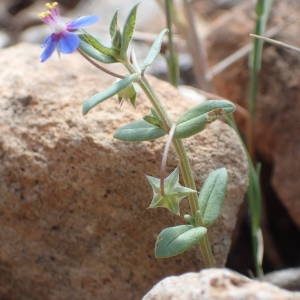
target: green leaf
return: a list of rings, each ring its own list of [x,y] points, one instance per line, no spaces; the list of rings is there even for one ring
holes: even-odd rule
[[[203,185],[199,194],[198,200],[198,204],[200,212],[203,225],[208,226],[215,222],[215,220],[219,217],[225,197],[227,187],[228,177],[226,168],[219,168],[209,174]]]
[[[120,51],[122,40],[122,38],[120,30],[118,29],[113,37],[112,42],[113,47],[116,49],[118,49],[118,51]]]
[[[116,63],[117,61],[113,57],[104,55],[98,51],[93,47],[87,43],[83,41],[81,41],[79,47],[79,49],[89,56],[100,62],[108,64],[111,63]]]
[[[149,123],[155,126],[160,127],[161,127],[161,123],[160,120],[159,120],[151,115],[146,115],[148,116],[144,116],[143,119],[144,120]]]
[[[158,258],[166,258],[178,255],[189,249],[200,241],[203,236],[207,233],[207,229],[204,227],[194,227],[191,225],[179,225],[179,226],[164,228],[166,229],[162,230],[158,236],[155,247],[155,256]]]
[[[143,117],[144,120],[149,123],[155,126],[162,128],[162,123],[156,111],[154,110],[156,109],[151,108],[151,115],[147,115]]]
[[[123,31],[122,38],[121,55],[125,57],[134,32],[136,21],[136,17],[137,9],[139,4],[136,4],[132,9],[129,14],[125,22],[124,28]]]
[[[88,33],[85,33],[80,35],[80,39],[90,45],[101,53],[107,56],[113,57],[114,58],[117,54],[116,50],[107,46],[103,45],[101,41],[92,35]]]
[[[85,101],[83,105],[83,110],[82,110],[84,115],[91,109],[98,104],[118,93],[125,88],[135,80],[138,76],[138,74],[133,74],[128,76],[123,79],[116,82],[110,87],[104,91],[97,94]]]
[[[207,100],[200,104],[187,111],[183,116],[181,116],[177,123],[179,124],[190,120],[194,118],[196,118],[203,114],[208,113],[214,110],[222,110],[227,113],[229,113],[234,112],[235,108],[235,105],[229,101],[225,100]]]
[[[145,71],[146,68],[151,65],[160,52],[160,51],[164,36],[168,31],[168,29],[163,29],[165,30],[162,30],[155,40],[151,47],[149,52],[141,68],[142,71]]]
[[[116,11],[111,21],[109,29],[110,35],[112,39],[116,33],[118,26],[118,11]]]
[[[120,50],[122,41],[122,38],[121,33],[118,27],[118,12],[117,10],[113,17],[110,24],[110,34],[112,42],[112,47],[113,45],[114,49]]]
[[[180,117],[177,124],[174,136],[176,138],[186,138],[191,136],[201,131],[205,128],[206,123],[210,122],[216,119],[220,114],[225,113],[232,113],[235,109],[235,105],[229,101],[225,100],[208,100],[196,106],[189,110]]]
[[[164,130],[158,127],[154,126],[143,120],[140,120],[126,125],[120,128],[115,132],[114,137],[120,140],[127,141],[143,141],[152,140],[163,136],[166,134]]]
[[[184,216],[184,220],[191,225],[195,226],[195,218],[192,216],[188,214],[185,214]]]
[[[261,225],[261,221],[262,199],[260,181],[260,172],[261,166],[259,163],[256,168],[254,166],[252,161],[249,157],[248,159],[249,173],[249,184],[247,192],[248,200],[251,213],[250,218],[251,216],[251,222],[252,232],[256,232],[260,229]]]
[[[201,115],[190,120],[185,121],[180,123],[176,125],[175,133],[174,134],[174,138],[186,138],[191,136],[201,131],[205,128],[206,123],[208,122],[209,118],[208,113]]]

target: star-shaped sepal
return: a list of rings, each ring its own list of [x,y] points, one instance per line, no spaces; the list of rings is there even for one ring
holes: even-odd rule
[[[179,182],[179,171],[177,167],[169,176],[164,179],[164,194],[162,194],[160,183],[160,179],[150,176],[146,176],[152,188],[153,192],[153,197],[149,207],[152,208],[158,207],[162,207],[166,208],[175,214],[180,216],[180,201],[187,196],[192,193],[196,193],[196,191],[192,189],[182,186]]]
[[[124,101],[129,100],[133,107],[137,106],[136,105],[137,89],[137,87],[135,83],[132,83],[118,93],[118,100],[121,105],[123,102]]]

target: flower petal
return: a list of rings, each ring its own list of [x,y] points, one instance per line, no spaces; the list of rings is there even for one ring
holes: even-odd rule
[[[74,33],[67,32],[62,35],[61,35],[60,39],[58,43],[59,51],[66,54],[74,52],[78,47],[80,43],[80,38]]]
[[[54,51],[57,45],[57,39],[56,39],[54,34],[53,34],[49,36],[45,39],[45,41],[42,47],[46,47],[45,48],[40,57],[41,61],[42,62],[46,61],[52,54]]]
[[[98,16],[92,15],[94,16],[84,16],[76,19],[67,23],[67,26],[68,30],[76,30],[90,25],[96,22],[100,19]]]

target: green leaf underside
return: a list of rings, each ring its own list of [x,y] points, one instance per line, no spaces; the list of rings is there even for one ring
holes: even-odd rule
[[[108,64],[111,63],[115,63],[117,62],[113,57],[104,55],[98,51],[93,47],[87,43],[81,40],[79,48],[80,49],[89,56],[100,62]]]
[[[174,137],[177,138],[186,138],[191,136],[201,131],[205,128],[206,123],[211,120],[209,113],[214,111],[221,110],[227,113],[232,113],[235,109],[235,105],[230,102],[226,100],[208,100],[194,107],[181,116],[177,123],[175,132]]]
[[[208,226],[215,222],[220,215],[225,196],[227,187],[228,177],[227,170],[224,168],[220,168],[210,173],[203,185],[199,194],[198,201],[199,208],[203,225]]]
[[[135,80],[138,76],[138,74],[133,74],[128,76],[123,79],[116,82],[110,87],[104,91],[101,92],[93,96],[84,102],[82,111],[84,115],[85,114],[91,109],[97,105],[98,104],[108,99],[116,94],[125,88]]]
[[[184,252],[189,249],[200,241],[203,236],[207,233],[207,229],[204,227],[194,227],[191,225],[180,225],[178,226],[165,228],[165,229],[161,231],[157,238],[155,249],[155,256],[158,258],[166,258],[170,257],[175,256]]]
[[[113,49],[103,45],[102,42],[92,35],[87,33],[83,33],[85,34],[80,35],[80,37],[82,40],[90,45],[101,53],[107,56],[113,57],[117,54],[115,49]]]
[[[168,31],[168,29],[163,29],[165,30],[162,30],[155,40],[151,47],[149,52],[141,68],[142,72],[143,71],[154,62],[155,58],[157,57],[160,52],[164,36]]]
[[[136,20],[136,16],[137,10],[139,4],[138,4],[134,6],[130,12],[125,22],[125,24],[123,30],[122,38],[121,55],[125,56],[132,38],[134,32]]]
[[[164,130],[158,127],[154,126],[143,120],[139,120],[126,125],[120,128],[115,132],[114,137],[120,140],[127,141],[133,141],[131,142],[140,141],[146,141],[155,139],[163,136],[166,134]]]

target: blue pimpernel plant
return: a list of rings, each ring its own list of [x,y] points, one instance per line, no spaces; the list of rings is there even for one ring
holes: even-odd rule
[[[232,113],[235,109],[235,105],[226,100],[210,100],[202,103],[185,112],[176,122],[172,121],[156,93],[145,76],[145,72],[159,54],[167,29],[162,30],[153,43],[143,63],[139,64],[136,59],[131,44],[135,28],[138,5],[133,6],[121,30],[118,23],[118,12],[115,13],[109,27],[111,42],[109,46],[103,44],[100,39],[89,33],[80,29],[84,26],[94,23],[98,18],[94,16],[81,18],[66,23],[61,20],[57,8],[57,2],[47,4],[48,11],[41,14],[41,19],[52,27],[53,33],[46,40],[46,47],[41,57],[43,62],[50,57],[56,47],[63,53],[72,53],[77,49],[80,54],[96,67],[110,75],[119,79],[107,89],[98,93],[85,101],[83,105],[83,115],[87,114],[92,108],[115,95],[120,101],[127,99],[136,107],[136,92],[135,85],[139,86],[146,95],[152,106],[151,112],[142,119],[135,121],[120,128],[115,132],[114,137],[119,140],[131,142],[155,140],[167,135],[167,140],[162,162],[160,178],[149,176],[147,178],[153,190],[153,197],[150,204],[150,208],[163,207],[177,215],[181,215],[180,206],[182,199],[188,198],[190,214],[184,216],[185,224],[163,229],[158,235],[155,247],[155,257],[164,258],[175,256],[182,253],[199,243],[203,260],[203,264],[208,267],[216,266],[208,236],[210,227],[220,215],[227,188],[228,175],[226,168],[220,168],[211,172],[198,193],[189,158],[184,146],[183,139],[190,137],[204,130],[205,126],[223,115]],[[180,165],[170,174],[166,174],[165,168],[169,149],[172,143]],[[115,74],[102,64],[108,65],[114,63],[120,63],[128,70],[128,75]],[[180,176],[183,184],[178,183]]]

